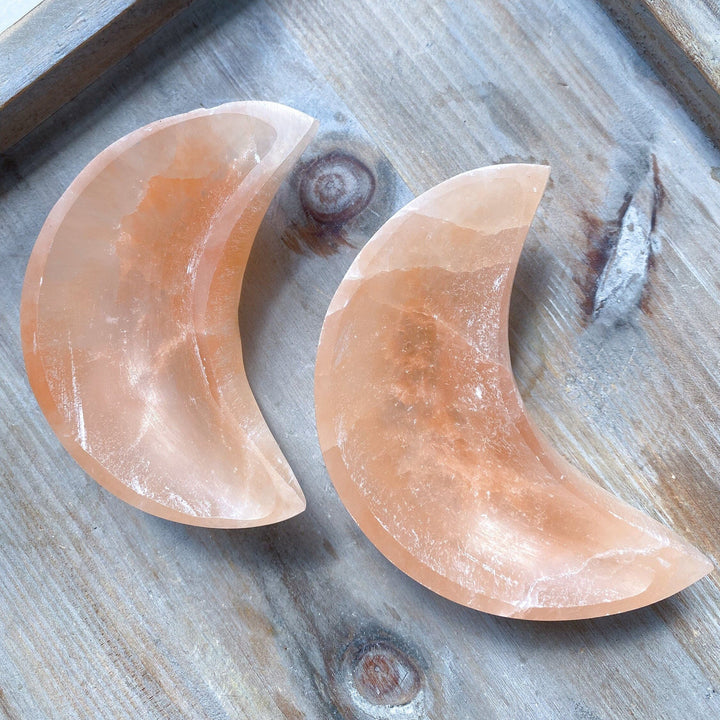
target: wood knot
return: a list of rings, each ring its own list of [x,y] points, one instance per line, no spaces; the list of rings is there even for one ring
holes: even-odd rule
[[[420,674],[408,656],[397,648],[384,641],[376,641],[363,646],[356,655],[352,672],[352,681],[359,694],[369,702],[375,705],[405,705],[413,700],[420,689]]]
[[[357,717],[360,710],[361,717],[383,720],[399,717],[419,717],[426,705],[423,675],[416,660],[383,632],[381,636],[357,638],[347,647],[341,659],[339,678],[346,699],[352,707],[352,716]]]
[[[303,170],[299,190],[301,203],[307,214],[320,223],[333,224],[346,222],[360,213],[369,203],[375,190],[375,177],[367,166],[359,160],[344,152],[334,151],[315,159]]]

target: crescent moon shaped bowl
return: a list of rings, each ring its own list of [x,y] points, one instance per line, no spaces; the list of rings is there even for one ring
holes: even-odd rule
[[[699,579],[713,568],[709,561],[677,534],[599,487],[561,457],[529,419],[512,374],[508,345],[508,312],[513,279],[523,243],[549,177],[549,167],[517,164],[493,166],[461,174],[427,191],[392,217],[358,254],[331,302],[322,331],[316,363],[315,393],[318,434],[329,474],[343,502],[364,533],[391,562],[420,583],[451,600],[492,614],[538,620],[564,620],[601,616],[638,608],[667,597]]]
[[[21,333],[28,378],[41,408],[59,439],[82,468],[112,493],[143,510],[170,520],[212,527],[244,527],[281,521],[305,509],[305,500],[297,482],[261,414],[244,373],[237,315],[243,274],[256,231],[279,184],[316,132],[316,121],[301,112],[270,102],[238,102],[160,120],[127,135],[99,154],[82,171],[50,212],[29,259],[21,300]]]

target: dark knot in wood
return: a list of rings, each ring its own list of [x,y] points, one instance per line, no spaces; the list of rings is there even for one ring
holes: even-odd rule
[[[365,701],[376,706],[396,706],[407,705],[416,697],[422,686],[420,672],[411,658],[401,650],[385,640],[376,640],[357,645],[351,645],[344,660],[350,664],[350,678],[355,690]]]
[[[301,203],[307,214],[320,223],[333,224],[346,222],[360,213],[369,203],[375,190],[375,177],[367,166],[359,160],[344,152],[333,151],[314,160],[303,171],[299,190]]]

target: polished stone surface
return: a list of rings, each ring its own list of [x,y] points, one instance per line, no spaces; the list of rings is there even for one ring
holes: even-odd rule
[[[508,311],[513,278],[523,243],[548,179],[549,167],[519,164],[491,166],[453,177],[413,201],[387,222],[358,255],[331,302],[321,336],[316,368],[316,414],[320,441],[331,478],[344,503],[369,539],[399,568],[437,593],[474,608],[499,615],[541,620],[579,619],[616,613],[648,605],[682,589],[712,570],[710,562],[672,531],[603,490],[570,465],[550,445],[528,417],[512,374],[508,345]]]
[[[114,143],[86,166],[51,211],[32,252],[23,288],[21,318],[23,347],[29,379],[42,410],[65,447],[89,474],[120,498],[148,512],[171,520],[213,527],[244,527],[280,521],[303,511],[306,502],[294,476],[261,415],[244,372],[237,312],[243,275],[256,231],[280,182],[315,133],[316,123],[307,115],[275,103],[241,102],[164,119],[138,130]]]

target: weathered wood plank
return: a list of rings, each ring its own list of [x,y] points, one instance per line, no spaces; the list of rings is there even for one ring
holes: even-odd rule
[[[684,0],[680,2],[668,0],[643,0],[644,3],[685,54],[701,72],[716,91],[720,93],[720,7],[716,2],[699,0]]]
[[[0,36],[0,151],[6,150],[78,93],[170,18],[193,0],[99,0],[90,5],[72,0],[45,0]]]
[[[596,5],[556,2],[550,15],[544,6],[525,2],[511,9],[498,2],[480,7],[468,2],[435,8],[418,5],[393,9],[347,3],[319,8],[308,2],[278,2],[272,3],[317,65],[322,69],[415,193],[466,168],[511,159],[551,162],[554,182],[536,221],[536,231],[521,262],[514,298],[513,360],[530,409],[546,431],[576,464],[607,483],[608,487],[675,526],[717,558],[717,468],[719,457],[717,402],[720,361],[717,268],[718,215],[717,154],[639,59],[628,51]],[[626,195],[634,195],[649,173],[654,155],[668,196],[656,228],[662,247],[653,259],[642,308],[629,307],[626,322],[607,331],[593,325],[585,312],[597,281],[596,244],[613,242],[609,232]],[[720,676],[717,582],[715,578],[697,606],[698,615],[684,615],[675,632],[712,679]],[[689,629],[702,618],[710,624],[705,631]],[[688,418],[679,429],[676,417]]]
[[[646,59],[659,77],[681,101],[701,127],[716,144],[720,145],[720,11],[716,3],[699,0],[683,0],[679,2],[664,0],[599,0],[626,34],[642,57]]]
[[[6,281],[0,286],[0,620],[0,714],[10,718],[394,718],[409,714],[382,702],[384,689],[402,678],[415,693],[409,716],[423,718],[711,718],[720,708],[719,594],[717,573],[669,601],[626,615],[594,621],[541,624],[500,619],[463,609],[428,592],[388,564],[354,526],[328,482],[313,425],[312,375],[317,338],[329,299],[360,244],[408,197],[460,170],[506,159],[549,161],[554,177],[521,262],[511,315],[514,366],[530,411],[562,452],[616,493],[674,527],[717,561],[720,371],[719,257],[720,186],[711,173],[720,156],[594,2],[435,3],[269,1],[239,4],[200,0],[3,157],[0,179],[0,255]],[[340,149],[356,157],[376,174],[377,192],[370,207],[332,238],[307,221],[298,207],[297,174],[284,186],[259,235],[246,278],[240,315],[248,373],[264,413],[308,496],[308,512],[278,527],[232,532],[186,528],[146,516],[105,493],[68,458],[41,417],[24,378],[18,333],[18,303],[25,262],[47,211],[79,170],[110,141],[160,116],[238,98],[279,100],[319,117],[323,129],[309,156]],[[653,155],[666,198],[657,214],[656,241],[641,304],[627,303],[621,325],[604,326],[592,313],[596,285],[626,195],[639,199],[655,182]]]

